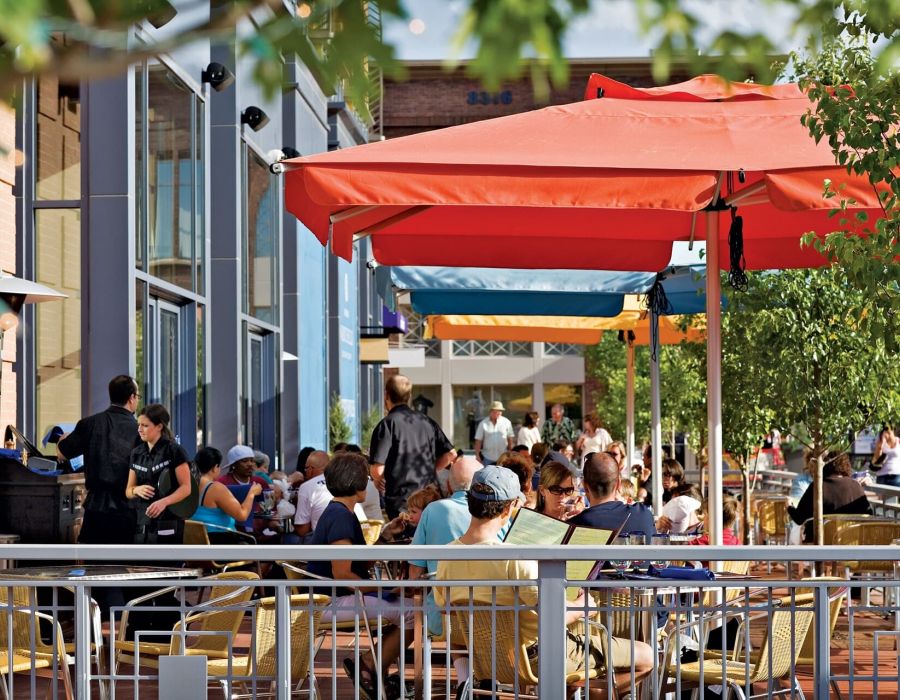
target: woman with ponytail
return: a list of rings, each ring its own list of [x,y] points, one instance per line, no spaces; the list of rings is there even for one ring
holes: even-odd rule
[[[138,433],[143,443],[132,451],[130,472],[125,494],[137,510],[137,522],[134,541],[138,544],[180,544],[183,540],[183,519],[171,512],[169,507],[191,496],[192,482],[188,456],[182,447],[173,441],[169,428],[170,416],[165,407],[159,404],[148,404],[140,411],[138,419]],[[170,494],[162,495],[160,487],[160,476],[169,471],[169,483],[178,485]]]

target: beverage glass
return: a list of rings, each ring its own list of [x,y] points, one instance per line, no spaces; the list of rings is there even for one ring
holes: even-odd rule
[[[654,547],[668,546],[670,543],[669,535],[657,533],[651,539],[651,545]],[[651,561],[651,563],[656,569],[661,570],[666,569],[669,565],[669,560],[661,558],[661,555],[656,555]]]
[[[632,560],[628,559],[617,559],[615,560],[611,560],[610,562],[619,575],[623,576],[625,572],[631,568]],[[616,537],[612,544],[618,546],[631,546],[630,537],[627,535],[622,535]]]

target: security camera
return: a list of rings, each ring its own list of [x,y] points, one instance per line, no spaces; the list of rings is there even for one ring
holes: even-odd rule
[[[369,259],[366,263],[367,268],[371,270],[373,270],[377,269],[380,265],[377,260],[373,259]]]
[[[283,164],[279,160],[279,162],[270,163],[269,168],[270,172],[275,175],[280,175],[284,173],[285,168]]]

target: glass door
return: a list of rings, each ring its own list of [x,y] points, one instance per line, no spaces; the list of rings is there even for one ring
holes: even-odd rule
[[[194,439],[192,428],[194,417],[190,413],[188,404],[191,400],[189,388],[186,354],[192,345],[187,337],[185,308],[158,298],[150,297],[148,305],[147,385],[148,390],[147,402],[159,403],[166,407],[171,417],[170,427],[177,440],[192,454]]]

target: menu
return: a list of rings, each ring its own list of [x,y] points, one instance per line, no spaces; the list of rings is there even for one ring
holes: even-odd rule
[[[510,527],[504,540],[504,543],[526,545],[606,545],[612,541],[624,525],[625,521],[614,531],[605,529],[576,526],[529,509],[520,509]],[[588,560],[586,561],[568,561],[566,565],[566,578],[570,580],[589,580],[593,571],[599,562]],[[578,597],[579,589],[569,587],[567,591],[567,599],[574,600]]]

